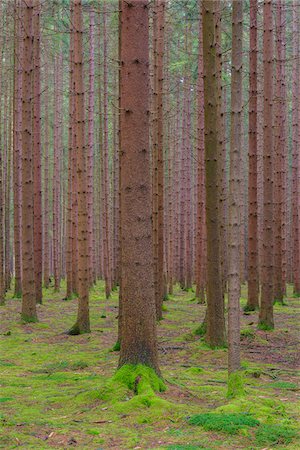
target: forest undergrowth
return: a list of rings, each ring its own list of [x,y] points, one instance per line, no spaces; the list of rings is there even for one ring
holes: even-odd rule
[[[164,382],[152,389],[127,385],[114,377],[119,355],[113,350],[117,333],[117,291],[106,301],[103,283],[98,283],[91,293],[90,301],[92,333],[78,336],[65,335],[76,317],[77,299],[64,301],[64,292],[53,293],[53,286],[44,291],[44,305],[38,305],[39,323],[22,324],[20,318],[20,300],[9,295],[5,306],[1,307],[0,342],[0,449],[22,448],[39,450],[52,448],[63,449],[71,447],[82,449],[155,449],[178,450],[207,449],[300,449],[300,442],[298,433],[300,416],[299,401],[299,334],[300,312],[299,300],[290,294],[283,305],[275,304],[275,331],[257,330],[257,313],[241,314],[242,362],[245,380],[245,395],[234,399],[227,399],[227,348],[211,350],[195,332],[204,318],[205,306],[195,302],[193,292],[175,291],[164,304],[164,319],[158,324],[160,364]],[[241,305],[246,305],[246,288],[243,287]]]

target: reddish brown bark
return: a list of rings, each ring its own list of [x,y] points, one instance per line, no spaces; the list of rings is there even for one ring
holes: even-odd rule
[[[258,9],[257,0],[251,0],[250,5],[250,30],[249,81],[249,167],[248,190],[249,211],[248,214],[248,298],[246,308],[248,310],[254,310],[258,307],[259,301],[259,282],[258,259],[258,219],[257,196],[257,161],[258,157],[257,152],[257,65],[257,7]]]
[[[74,35],[74,94],[75,98],[74,113],[74,148],[77,154],[77,170],[78,192],[78,297],[78,307],[77,320],[74,326],[69,330],[69,334],[77,334],[90,332],[89,307],[89,283],[88,260],[88,238],[87,227],[88,223],[87,206],[87,177],[85,148],[85,125],[84,90],[83,51],[83,29],[82,6],[81,0],[73,0],[73,26],[71,31]]]
[[[105,284],[106,298],[110,297],[112,286],[112,269],[111,260],[112,256],[111,233],[111,222],[110,199],[111,194],[110,189],[109,162],[109,147],[108,124],[108,54],[107,15],[106,3],[103,4],[103,58],[104,62],[103,67],[103,97],[104,107],[103,111],[104,119],[103,166],[103,187],[102,196],[103,218],[103,235],[104,272]]]
[[[44,218],[43,241],[43,279],[44,285],[47,289],[49,287],[50,271],[50,238],[49,233],[50,229],[49,216],[50,211],[49,202],[49,194],[50,188],[49,184],[50,180],[49,173],[49,91],[48,72],[46,69],[45,77],[44,100],[44,199],[43,212]]]
[[[42,265],[43,261],[42,252],[42,232],[43,228],[42,219],[42,196],[41,173],[41,85],[40,72],[41,68],[40,47],[40,0],[34,0],[33,30],[34,40],[34,48],[33,52],[34,64],[33,82],[34,86],[33,97],[33,140],[34,168],[33,172],[34,178],[34,259],[35,284],[36,298],[36,303],[42,303]]]
[[[150,167],[149,138],[149,56],[148,52],[149,36],[148,0],[133,0],[129,3],[122,0],[121,37],[121,89],[120,93],[121,101],[121,145],[120,163],[121,167],[121,263],[122,295],[122,339],[119,366],[126,364],[144,364],[153,368],[159,373],[157,354],[157,343],[156,336],[153,249],[151,214],[151,190]]]
[[[231,93],[231,124],[230,147],[230,165],[229,198],[228,243],[228,370],[229,374],[240,370],[240,260],[240,233],[241,223],[239,199],[241,186],[241,176],[240,155],[242,147],[242,111],[243,107],[242,96],[242,86],[243,26],[243,0],[237,0],[233,3],[232,14],[232,48]]]
[[[282,273],[283,271],[282,260],[283,250],[282,227],[283,220],[282,216],[284,211],[283,194],[283,177],[282,175],[284,154],[286,150],[285,139],[284,140],[285,133],[284,126],[284,119],[283,115],[285,107],[285,101],[283,94],[282,76],[283,72],[282,67],[284,63],[283,58],[283,30],[284,24],[282,18],[282,5],[281,0],[278,0],[277,4],[276,21],[276,75],[274,115],[275,115],[275,128],[274,145],[275,149],[274,166],[274,218],[275,222],[274,237],[275,241],[274,254],[274,299],[282,302],[284,290]]]
[[[293,36],[292,41],[293,51],[292,78],[292,240],[293,238],[292,245],[293,274],[294,292],[296,295],[300,294],[300,259],[299,226],[299,204],[298,200],[299,190],[299,128],[299,76],[300,71],[299,54],[299,36],[298,29],[299,25],[298,14],[299,12],[296,0],[293,2],[292,17],[292,24]]]
[[[218,109],[218,97],[216,49],[216,35],[218,31],[219,22],[216,19],[216,12],[220,9],[219,1],[203,0],[202,6],[203,28],[204,81],[205,128],[205,154],[206,188],[206,217],[207,239],[207,323],[206,341],[212,346],[217,346],[224,345],[225,339],[225,326],[223,292],[221,274],[220,245],[219,230],[218,193],[218,161],[217,157],[218,143],[218,131],[220,127]]]
[[[90,20],[89,27],[89,84],[88,107],[88,147],[87,170],[88,207],[88,242],[89,264],[89,283],[92,284],[94,280],[94,252],[93,221],[93,176],[94,154],[94,111],[95,95],[94,91],[95,79],[95,61],[94,57],[95,49],[94,37],[95,23],[95,12],[91,7],[89,15]]]
[[[264,125],[263,140],[264,144],[263,153],[263,171],[264,175],[263,198],[264,205],[263,216],[264,220],[263,235],[262,270],[262,278],[261,307],[259,317],[259,321],[260,325],[270,328],[274,328],[273,311],[273,252],[274,248],[273,233],[273,148],[274,144],[273,137],[273,60],[273,28],[272,5],[272,0],[264,0],[264,25],[263,48],[264,89]]]
[[[22,11],[23,39],[22,66],[23,70],[22,75],[22,310],[21,314],[24,321],[37,321],[35,286],[33,251],[33,210],[34,198],[33,175],[33,162],[32,141],[33,137],[32,122],[32,104],[33,94],[32,90],[33,82],[33,0],[28,0],[26,3],[22,0],[21,7]]]
[[[75,290],[76,281],[72,279],[74,274],[73,267],[73,260],[75,257],[73,254],[74,244],[73,240],[77,239],[77,236],[73,236],[74,229],[73,222],[74,213],[72,210],[73,203],[74,189],[73,183],[74,179],[74,151],[75,153],[73,137],[74,135],[73,131],[74,127],[74,60],[73,37],[73,32],[70,33],[69,52],[69,113],[68,136],[68,192],[67,223],[66,264],[67,288],[66,297],[70,299]],[[70,12],[70,16],[71,28],[73,25],[73,9],[71,5]]]
[[[22,105],[21,101],[22,89],[22,78],[21,55],[22,51],[21,44],[21,27],[19,2],[16,0],[15,3],[14,13],[15,27],[15,39],[14,43],[15,47],[14,54],[14,108],[13,131],[13,173],[14,187],[13,191],[14,195],[14,268],[15,278],[14,297],[21,297],[22,293],[21,270],[21,192],[22,188],[21,183],[21,154],[22,114]]]

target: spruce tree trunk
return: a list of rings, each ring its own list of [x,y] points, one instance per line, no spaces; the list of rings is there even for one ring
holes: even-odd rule
[[[95,87],[95,45],[94,41],[95,25],[95,12],[91,6],[89,17],[90,21],[89,26],[89,86],[88,109],[88,159],[87,164],[88,170],[87,174],[88,192],[88,242],[89,264],[89,282],[91,286],[94,281],[94,247],[93,224],[93,182],[94,154],[94,115],[95,93],[94,91]]]
[[[204,93],[203,70],[203,53],[202,30],[202,0],[198,0],[199,10],[198,46],[198,69],[197,92],[197,198],[196,243],[196,266],[195,270],[196,274],[196,297],[200,303],[204,303],[205,299],[205,266],[204,261],[206,257],[205,252],[205,236],[206,232],[205,221],[205,179],[204,156],[205,152],[204,143]]]
[[[86,177],[87,173],[86,167],[85,140],[85,115],[84,92],[83,52],[83,29],[82,6],[81,0],[74,0],[73,5],[73,27],[72,31],[74,34],[74,94],[75,98],[74,113],[74,148],[77,154],[78,210],[78,309],[77,320],[74,326],[69,330],[69,334],[78,334],[90,332],[89,305],[89,290],[88,251],[88,238],[87,195],[87,181]]]
[[[121,126],[120,160],[121,168],[120,192],[121,222],[121,272],[122,294],[122,339],[119,366],[126,364],[143,364],[151,367],[159,374],[157,350],[153,255],[151,189],[149,139],[149,33],[148,0],[133,0],[129,3],[122,0],[121,37],[120,59],[121,63],[121,88],[120,92],[121,104],[120,112]]]
[[[21,153],[22,113],[22,105],[21,101],[22,85],[22,73],[21,60],[20,60],[22,51],[21,42],[21,27],[19,2],[15,0],[14,15],[15,36],[14,63],[14,118],[13,123],[14,127],[13,132],[13,156],[14,204],[14,266],[15,278],[14,297],[21,297],[22,293],[21,268],[21,188]]]
[[[49,205],[49,193],[50,189],[49,184],[50,179],[49,176],[49,112],[49,86],[48,71],[46,70],[50,67],[46,65],[45,76],[44,99],[44,210],[43,249],[43,271],[43,281],[45,288],[49,288],[50,270],[50,241],[49,230],[50,232],[49,214],[50,210]]]
[[[294,290],[294,294],[300,295],[300,272],[299,227],[299,204],[298,200],[299,190],[299,108],[299,76],[300,72],[299,53],[299,34],[298,30],[299,24],[299,10],[297,1],[293,1],[292,18],[292,50],[293,54],[292,73],[292,262]]]
[[[42,233],[43,229],[42,218],[42,195],[41,172],[41,78],[40,74],[41,68],[40,45],[40,0],[34,0],[33,32],[34,34],[34,66],[33,81],[34,85],[33,112],[33,141],[34,163],[34,263],[35,279],[36,301],[38,303],[42,303],[42,266],[43,262],[42,251]]]
[[[23,320],[27,322],[37,321],[35,283],[34,271],[33,222],[34,193],[33,178],[33,131],[32,127],[33,119],[32,115],[33,83],[33,0],[29,0],[25,3],[22,3],[21,10],[22,8],[23,40],[22,65],[23,69],[22,76],[22,310],[21,315]]]
[[[240,260],[240,243],[239,241],[241,222],[239,199],[241,184],[240,154],[242,150],[242,111],[243,107],[242,96],[242,71],[243,67],[242,63],[243,41],[243,0],[237,0],[233,2],[232,17],[232,48],[231,93],[231,124],[230,147],[230,169],[229,192],[229,211],[228,234],[228,340],[228,370],[230,375],[236,372],[240,369]],[[231,386],[235,392],[236,386]]]
[[[259,304],[259,282],[258,259],[258,219],[257,196],[257,51],[257,0],[250,0],[250,30],[249,81],[249,167],[248,190],[249,211],[248,216],[248,298],[246,308],[248,310],[255,310]]]
[[[205,164],[206,186],[206,216],[207,238],[207,325],[206,340],[211,347],[221,346],[225,344],[225,329],[224,308],[223,291],[221,275],[221,259],[219,217],[218,205],[219,201],[218,196],[218,159],[217,155],[218,145],[218,131],[220,127],[218,111],[218,95],[216,50],[216,37],[217,29],[216,14],[220,6],[219,2],[211,0],[203,0],[202,8],[203,27],[204,82],[205,127]]]
[[[273,155],[274,144],[273,139],[273,39],[273,31],[272,0],[264,0],[264,26],[263,49],[264,87],[264,123],[263,140],[264,144],[263,151],[263,172],[264,176],[263,193],[263,200],[264,208],[263,212],[264,224],[263,230],[262,275],[261,306],[259,317],[259,323],[261,327],[274,328],[273,311],[273,269],[274,265],[273,260],[274,243],[273,238]]]

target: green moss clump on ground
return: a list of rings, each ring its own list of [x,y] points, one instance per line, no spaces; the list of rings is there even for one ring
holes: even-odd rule
[[[279,389],[288,389],[295,390],[299,388],[299,386],[295,383],[291,382],[279,381],[275,381],[277,382],[272,382],[268,387]]]
[[[116,373],[105,385],[100,391],[99,398],[104,401],[112,403],[115,411],[124,414],[139,408],[146,409],[151,409],[154,414],[156,409],[157,416],[161,415],[162,410],[171,410],[175,408],[175,405],[157,396],[156,393],[165,391],[166,387],[162,379],[156,373],[153,369],[144,365],[123,365]]]
[[[34,323],[38,322],[38,318],[33,316],[28,316],[24,314],[21,314],[21,319],[23,323]]]
[[[207,330],[207,326],[205,322],[203,322],[194,332],[195,335],[199,336],[203,336],[205,335]]]
[[[258,325],[258,329],[265,331],[272,331],[274,330],[274,326],[272,326],[263,322],[260,322]]]
[[[114,352],[116,352],[120,351],[121,347],[121,345],[119,341],[117,341],[112,348],[113,353]]]
[[[243,373],[240,371],[236,371],[228,375],[228,386],[227,397],[232,398],[240,397],[244,395],[245,394],[244,385]]]
[[[162,380],[155,372],[152,368],[140,364],[138,365],[125,365],[120,368],[113,377],[112,380],[114,383],[118,383],[126,385],[128,389],[133,390],[137,394],[151,393],[158,392],[162,392],[166,390],[166,386]]]
[[[252,415],[259,420],[270,423],[274,423],[280,418],[286,418],[286,411],[283,403],[278,401],[274,399],[266,398],[256,398],[251,399],[247,398],[238,398],[231,401],[226,405],[221,406],[216,409],[217,412],[226,414],[229,413],[234,413],[243,414],[247,413]]]
[[[260,426],[256,432],[256,443],[261,446],[262,445],[286,445],[292,442],[292,440],[298,436],[297,431],[293,428],[286,426],[278,425],[264,425],[266,424]]]
[[[188,423],[192,425],[202,426],[206,431],[215,431],[224,432],[230,434],[236,434],[242,429],[252,427],[257,427],[261,423],[249,414],[231,414],[205,413],[203,414],[198,414],[193,416],[189,419]]]

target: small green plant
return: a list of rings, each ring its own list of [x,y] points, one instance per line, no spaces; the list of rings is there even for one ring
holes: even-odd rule
[[[232,414],[205,413],[203,414],[198,414],[193,416],[189,419],[188,423],[192,425],[202,426],[206,431],[215,431],[222,432],[230,434],[236,434],[242,429],[252,427],[257,427],[261,423],[249,414],[236,414],[232,413]]]
[[[263,424],[257,429],[256,434],[256,443],[259,445],[285,445],[290,443],[294,438],[298,436],[298,434],[295,429],[289,427],[276,424],[277,425],[271,425]]]

